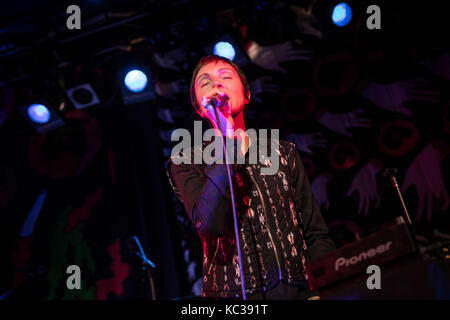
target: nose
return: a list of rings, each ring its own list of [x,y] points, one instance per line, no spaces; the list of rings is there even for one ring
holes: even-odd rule
[[[213,84],[213,88],[223,88],[222,84],[218,81],[220,80],[215,80]]]

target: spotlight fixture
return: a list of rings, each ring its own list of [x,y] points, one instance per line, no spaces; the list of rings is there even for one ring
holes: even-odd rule
[[[344,3],[340,3],[335,6],[332,12],[332,19],[333,23],[339,27],[342,27],[348,24],[352,18],[352,12],[351,8],[347,3],[343,2]]]
[[[220,56],[225,57],[229,59],[234,62],[237,66],[242,67],[248,64],[250,60],[247,56],[244,50],[242,49],[237,40],[227,34],[222,37],[215,39],[215,41],[211,43],[204,48],[205,53],[208,55],[214,54]]]
[[[89,83],[86,83],[70,89],[66,90],[66,93],[76,109],[81,109],[95,105],[101,102],[100,101],[95,92]]]
[[[233,45],[228,42],[220,41],[222,42],[218,42],[215,44],[213,53],[216,55],[223,57],[225,57],[232,61],[233,61],[236,55],[236,52],[233,46]]]
[[[145,67],[130,67],[125,69],[125,71],[120,74],[120,79],[123,100],[125,104],[129,104],[154,99],[156,95],[154,87],[154,82],[151,75],[151,71],[149,67],[143,66]]]
[[[33,104],[27,107],[27,113],[31,121],[38,124],[44,124],[49,122],[51,117],[49,109],[45,106],[41,104]]]
[[[37,132],[42,133],[52,130],[64,124],[63,120],[56,112],[53,108],[49,107],[46,102],[39,101],[28,105],[23,105],[19,108],[22,115],[26,120]]]
[[[128,72],[125,77],[124,81],[125,85],[131,92],[138,93],[143,91],[146,87],[148,83],[148,79],[145,73],[140,70],[135,69]]]

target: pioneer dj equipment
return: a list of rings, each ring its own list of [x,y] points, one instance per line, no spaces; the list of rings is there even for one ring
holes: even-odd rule
[[[346,245],[316,260],[310,262],[306,264],[306,270],[311,289],[316,289],[321,288],[350,277],[365,272],[369,265],[380,265],[407,255],[417,252],[416,245],[407,225],[402,217],[398,217],[394,224],[366,237],[352,243]]]

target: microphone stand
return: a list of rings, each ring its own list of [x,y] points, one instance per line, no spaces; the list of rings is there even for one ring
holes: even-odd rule
[[[211,104],[213,107],[215,112],[216,122],[222,135],[223,143],[223,148],[225,155],[225,159],[230,190],[232,204],[233,214],[234,227],[236,242],[238,256],[239,260],[240,272],[241,283],[242,293],[243,300],[247,300],[245,286],[245,282],[243,268],[241,249],[240,244],[240,240],[238,227],[236,210],[235,203],[233,183],[232,182],[230,165],[227,152],[225,136],[222,130],[217,110],[217,106],[215,104]]]
[[[142,262],[143,268],[148,274],[149,279],[152,293],[152,300],[156,300],[156,296],[154,283],[151,271],[151,268],[156,268],[155,264],[150,261],[146,256],[140,243],[137,237],[133,236],[132,238],[136,243],[139,249],[139,252],[136,251],[134,252],[137,256],[141,258]]]
[[[388,168],[384,170],[383,174],[385,177],[389,177],[396,191],[401,203],[404,214],[406,220],[409,225],[412,225],[412,223],[408,212],[405,204],[395,176],[396,172],[397,174],[397,169],[393,168]]]

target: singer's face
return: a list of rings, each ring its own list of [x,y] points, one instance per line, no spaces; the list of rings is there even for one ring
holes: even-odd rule
[[[244,89],[239,76],[232,66],[225,62],[221,61],[215,61],[203,66],[199,71],[195,80],[195,90],[197,102],[200,107],[200,115],[204,117],[208,117],[206,110],[202,105],[202,101],[204,97],[208,100],[216,94],[226,94],[229,98],[227,105],[223,108],[228,109],[233,117],[237,115],[243,111],[245,105],[249,103],[249,99],[244,95]]]

